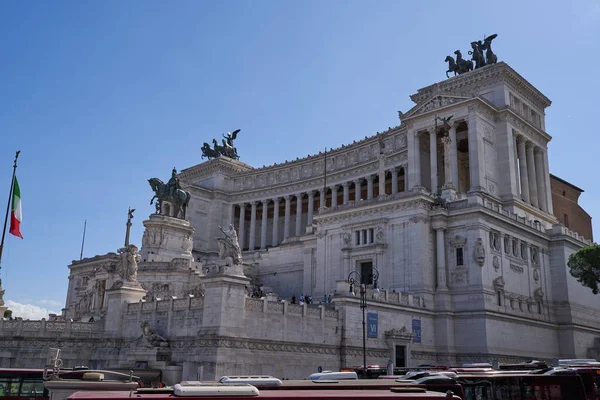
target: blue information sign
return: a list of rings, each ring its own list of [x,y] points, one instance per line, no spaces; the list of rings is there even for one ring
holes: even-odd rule
[[[378,336],[378,314],[369,312],[367,315],[367,330],[368,334],[367,337],[370,338],[377,338]]]
[[[421,343],[421,320],[417,319],[413,319],[412,321],[413,337],[413,343]]]

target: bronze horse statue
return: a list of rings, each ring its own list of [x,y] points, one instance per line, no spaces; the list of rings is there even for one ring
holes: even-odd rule
[[[158,203],[157,210],[162,210],[162,202],[167,201],[171,203],[175,210],[174,215],[176,218],[181,212],[181,218],[186,219],[186,212],[191,196],[189,192],[179,189],[175,190],[173,197],[169,197],[169,190],[168,185],[164,184],[159,178],[147,179],[154,193],[154,195],[150,202],[151,205],[156,198]]]
[[[201,149],[202,150],[202,154],[201,158],[207,157],[209,160],[213,158],[216,158],[220,156],[220,153],[212,148],[211,147],[207,142],[204,142],[204,143]]]

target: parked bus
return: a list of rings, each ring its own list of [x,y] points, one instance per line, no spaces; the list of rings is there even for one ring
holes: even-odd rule
[[[238,400],[244,397],[250,397],[254,399],[279,400],[314,400],[318,399],[333,400],[385,400],[389,399],[404,400],[461,400],[457,395],[430,392],[420,388],[393,388],[389,390],[354,390],[344,389],[340,390],[322,389],[296,390],[269,390],[259,389],[251,385],[238,386],[234,385],[212,384],[201,383],[201,385],[191,386],[177,384],[173,388],[172,393],[158,393],[154,394],[144,393],[132,393],[128,391],[110,392],[88,392],[82,391],[73,393],[68,400],[131,400],[132,395],[137,400],[170,400],[181,397],[191,400]]]
[[[26,369],[2,368],[0,371],[0,400],[49,400],[48,391],[44,388],[43,369]]]
[[[577,374],[563,375],[517,374],[484,374],[460,375],[456,380],[463,388],[465,395],[464,400],[554,400],[558,399],[565,400],[576,400],[587,399],[582,380]]]

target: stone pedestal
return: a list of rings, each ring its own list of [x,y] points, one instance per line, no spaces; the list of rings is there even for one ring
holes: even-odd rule
[[[455,189],[453,185],[449,184],[451,185],[446,185],[442,188],[441,197],[446,200],[449,201],[453,201],[457,199],[457,194]]]
[[[154,214],[147,220],[143,221],[145,228],[142,240],[142,247],[140,253],[142,257],[142,262],[169,262],[176,258],[185,259],[192,261],[193,236],[194,230],[191,226],[189,221],[161,215]]]
[[[202,318],[202,328],[199,333],[200,336],[211,334],[221,336],[246,337],[244,318],[245,318],[245,306],[247,290],[246,288],[250,283],[250,279],[242,275],[220,274],[203,276],[202,279],[204,286],[204,308]]]
[[[126,287],[125,286],[115,289],[110,289],[105,292],[107,312],[105,318],[105,332],[114,334],[122,332],[122,319],[126,311],[127,304],[132,303],[137,303],[146,295],[146,291],[140,287]]]

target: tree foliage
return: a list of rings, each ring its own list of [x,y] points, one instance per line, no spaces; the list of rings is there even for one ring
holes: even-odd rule
[[[567,264],[570,270],[570,274],[579,282],[584,286],[590,288],[594,294],[599,294],[600,272],[600,245],[591,245],[582,248],[575,253],[571,254],[568,260]]]
[[[4,311],[3,317],[6,318],[11,319],[12,317],[12,310],[8,310],[8,309]]]

